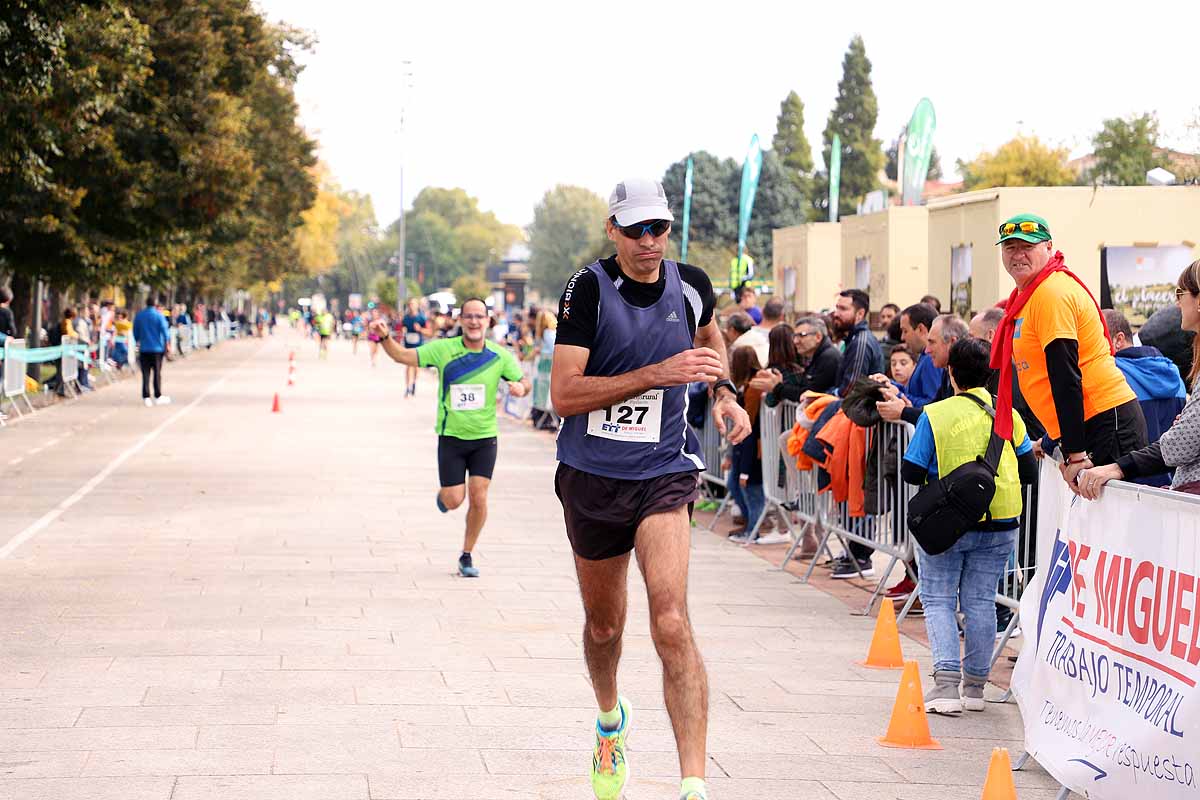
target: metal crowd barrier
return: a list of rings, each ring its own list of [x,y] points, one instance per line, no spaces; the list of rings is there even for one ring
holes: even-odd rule
[[[15,339],[9,336],[4,343],[4,366],[2,384],[0,384],[4,398],[8,399],[20,418],[23,414],[18,400],[24,400],[29,413],[34,411],[32,404],[26,393],[26,365],[24,360],[19,357],[20,353],[26,349],[26,341],[22,339]]]
[[[176,347],[177,345],[179,355],[186,357],[193,349],[192,325],[182,324],[175,327]]]
[[[833,503],[831,493],[817,493],[817,470],[801,471],[795,468],[795,458],[786,453],[786,440],[796,420],[797,405],[786,401],[775,408],[764,407],[760,415],[764,484],[767,507],[779,510],[793,541],[780,569],[794,557],[808,533],[818,534],[819,545],[802,580],[808,582],[823,552],[832,557],[831,540],[838,539],[845,548],[850,541],[860,542],[890,557],[863,613],[870,612],[898,562],[920,586],[909,565],[915,559],[915,545],[907,529],[907,503],[918,489],[900,480],[900,469],[911,431],[907,424],[882,423],[869,431],[868,452],[874,447],[883,447],[881,455],[874,462],[875,504],[867,508],[873,512],[852,518],[846,502]],[[1036,486],[1026,486],[1018,540],[996,594],[996,603],[1014,612],[994,651],[993,663],[1000,655],[1019,626],[1020,597],[1036,571]],[[919,596],[913,591],[897,617],[903,620]],[[793,514],[800,523],[798,530],[793,521]],[[782,478],[779,463],[782,458]]]
[[[730,506],[731,498],[727,490],[727,477],[722,467],[723,460],[729,449],[726,441],[719,434],[709,409],[705,409],[703,428],[697,430],[693,427],[701,445],[701,454],[705,467],[700,476],[702,491],[708,500],[719,502],[718,509],[710,523],[710,529]]]
[[[560,425],[560,419],[553,408],[550,390],[552,359],[552,355],[548,357],[539,356],[535,361],[531,397],[531,412],[536,426],[545,429],[557,430]]]
[[[61,342],[62,350],[59,371],[59,381],[63,391],[73,397],[78,396],[81,392],[79,385],[79,362],[77,346],[79,340],[75,337],[63,337]]]

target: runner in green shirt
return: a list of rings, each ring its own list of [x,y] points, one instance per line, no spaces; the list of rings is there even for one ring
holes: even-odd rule
[[[332,313],[326,308],[316,319],[316,325],[319,338],[319,358],[327,358],[328,352],[328,343],[330,338],[333,334],[336,325],[336,321]]]
[[[478,577],[479,573],[472,561],[472,552],[486,519],[487,494],[497,455],[496,395],[499,381],[507,381],[510,392],[518,398],[527,394],[531,387],[513,354],[487,339],[488,313],[483,300],[472,298],[462,303],[460,318],[463,336],[430,341],[416,348],[406,348],[392,339],[385,320],[371,322],[370,331],[378,336],[385,351],[393,360],[407,366],[436,367],[440,373],[437,423],[440,490],[437,496],[437,506],[443,513],[459,507],[469,494],[463,551],[459,560],[459,573],[465,577]]]

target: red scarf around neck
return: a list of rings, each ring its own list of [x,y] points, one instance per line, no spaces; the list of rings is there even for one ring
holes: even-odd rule
[[[1090,291],[1080,278],[1066,266],[1061,251],[1057,251],[1039,274],[1024,288],[1015,288],[1008,299],[1004,316],[993,338],[990,367],[1000,371],[995,429],[998,435],[1007,440],[1012,438],[1012,400],[1013,336],[1017,318],[1037,288],[1053,273],[1062,272],[1074,279],[1088,294],[1095,306],[1112,353],[1111,339],[1104,316]]]

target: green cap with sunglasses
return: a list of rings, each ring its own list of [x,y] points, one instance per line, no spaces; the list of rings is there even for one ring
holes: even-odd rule
[[[1000,238],[997,245],[1011,239],[1018,239],[1034,244],[1051,240],[1052,236],[1047,222],[1041,217],[1030,214],[1019,214],[1012,217],[999,227]]]

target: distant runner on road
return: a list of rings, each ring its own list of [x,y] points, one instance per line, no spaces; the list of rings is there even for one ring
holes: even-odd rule
[[[440,376],[437,424],[440,490],[436,499],[437,506],[443,513],[459,507],[468,495],[469,501],[463,547],[458,569],[462,577],[479,577],[479,570],[473,565],[472,553],[487,517],[487,496],[498,452],[496,409],[497,388],[501,380],[507,381],[510,394],[518,398],[528,393],[531,387],[512,352],[486,339],[488,312],[483,300],[472,298],[463,303],[460,318],[463,332],[461,336],[431,341],[415,348],[403,347],[392,338],[386,320],[373,320],[369,331],[378,337],[388,356],[407,367],[437,367]]]

